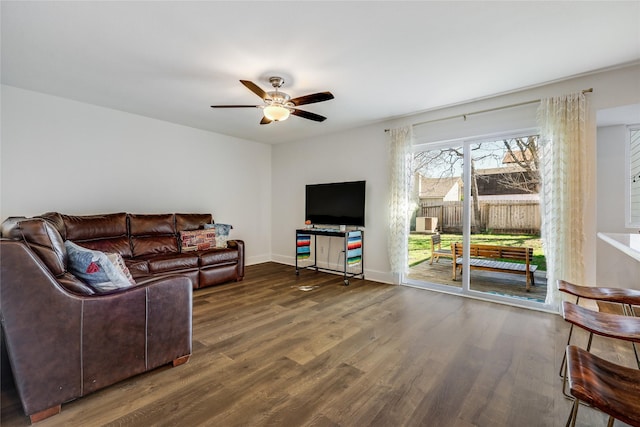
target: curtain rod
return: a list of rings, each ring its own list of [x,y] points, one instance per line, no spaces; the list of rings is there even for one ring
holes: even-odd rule
[[[535,100],[527,101],[519,103],[512,104],[504,106],[481,110],[476,111],[464,114],[459,114],[442,118],[434,119],[416,123],[411,126],[417,126],[430,123],[458,118],[462,117],[465,121],[468,116],[507,109],[541,102],[541,99],[537,99]],[[582,92],[584,94],[593,92],[593,88],[583,89]],[[384,132],[389,132],[390,129],[385,129]]]

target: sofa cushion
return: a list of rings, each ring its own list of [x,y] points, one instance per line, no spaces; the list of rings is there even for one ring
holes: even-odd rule
[[[133,252],[133,257],[138,257],[150,255],[161,254],[178,253],[179,250],[176,236],[170,235],[168,236],[155,236],[131,237],[131,244]]]
[[[112,214],[85,216],[79,216],[61,215],[65,225],[66,235],[66,240],[70,240],[84,247],[102,252],[117,253],[125,257],[130,257],[132,254],[127,233],[127,217],[126,213],[116,213]]]
[[[3,221],[0,227],[0,236],[4,238],[16,239],[20,239],[22,238],[19,230],[18,223],[27,219],[26,217],[22,216],[16,216],[12,217],[9,217]]]
[[[211,266],[219,264],[233,263],[238,261],[238,251],[233,249],[223,249],[217,248],[212,250],[197,252],[200,259],[200,266],[203,267]]]
[[[208,224],[212,222],[213,218],[211,214],[184,214],[176,213],[175,215],[176,231],[179,232],[184,231],[195,230],[204,228],[205,224]]]
[[[67,252],[62,237],[54,226],[45,220],[39,219],[29,219],[18,222],[16,233],[18,236],[22,237],[27,244],[39,257],[54,276],[58,277],[62,275],[66,272],[67,264]]]
[[[111,291],[117,289],[130,287],[132,284],[127,277],[114,264],[105,253],[84,248],[68,240],[64,242],[68,257],[68,267],[70,272],[77,277],[99,292]]]
[[[175,225],[175,221],[174,214],[149,214],[145,215],[135,214],[129,214],[130,235],[135,236],[171,235],[176,234]]]
[[[94,295],[96,292],[90,287],[70,273],[66,273],[57,279],[60,284],[68,291],[72,292],[79,295]]]
[[[57,212],[49,212],[42,214],[33,218],[39,218],[44,219],[54,225],[62,237],[63,241],[67,240],[66,235],[66,229],[65,224],[63,219],[63,215]]]
[[[181,252],[186,252],[202,250],[207,250],[216,247],[216,234],[214,230],[204,230],[184,231],[180,232]]]
[[[127,236],[121,236],[121,237],[90,240],[74,240],[74,242],[86,248],[107,253],[116,253],[121,255],[124,257],[132,257],[132,252],[129,240]]]
[[[76,241],[118,237],[127,235],[127,218],[126,213],[115,213],[102,215],[80,216],[62,215],[66,231],[66,240]]]
[[[198,262],[199,260],[197,255],[189,254],[177,254],[157,255],[146,259],[148,263],[150,274],[198,268]]]
[[[136,279],[150,275],[148,261],[144,259],[124,259],[125,263],[131,274],[134,279]]]

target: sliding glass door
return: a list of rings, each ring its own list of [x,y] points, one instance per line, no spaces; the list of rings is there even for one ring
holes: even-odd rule
[[[451,292],[467,294],[524,305],[543,304],[546,295],[545,268],[540,236],[539,186],[537,135],[522,134],[517,136],[499,137],[416,146],[414,157],[415,195],[418,202],[409,239],[409,272],[405,279],[408,284]]]
[[[463,282],[454,279],[452,245],[463,242],[464,192],[464,145],[431,145],[417,150],[414,155],[414,180],[415,196],[418,200],[418,208],[413,219],[409,241],[409,272],[408,279],[419,284],[436,284],[440,286],[460,289]]]

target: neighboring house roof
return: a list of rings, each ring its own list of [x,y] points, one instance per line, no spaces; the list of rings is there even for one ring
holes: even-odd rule
[[[514,195],[537,194],[537,185],[535,177],[529,172],[525,171],[517,165],[513,164],[505,167],[477,170],[478,177],[477,182],[479,196],[493,196]],[[430,178],[419,175],[419,198],[426,199],[459,200],[459,196],[462,192],[462,179],[457,177],[437,178]]]
[[[456,185],[460,187],[462,186],[462,180],[458,177],[436,178],[429,178],[420,175],[419,194],[419,198],[438,198],[442,199],[449,194],[452,189]]]
[[[530,162],[534,159],[531,150],[522,151],[516,150],[511,153],[508,152],[504,155],[502,163],[507,164],[519,162]]]

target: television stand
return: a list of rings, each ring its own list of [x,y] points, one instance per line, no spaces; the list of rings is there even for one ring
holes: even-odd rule
[[[317,271],[335,272],[342,273],[345,287],[349,285],[349,278],[358,277],[364,280],[363,259],[363,230],[348,230],[342,231],[338,229],[324,228],[313,228],[309,229],[296,229],[296,275],[299,275],[300,268],[304,268]],[[343,239],[344,244],[343,255],[343,270],[319,267],[317,263],[317,236],[336,237]],[[299,261],[310,258],[313,257],[313,264],[305,267],[299,267]],[[348,272],[349,266],[359,266],[359,272]],[[311,244],[313,240],[313,252],[311,252]]]

